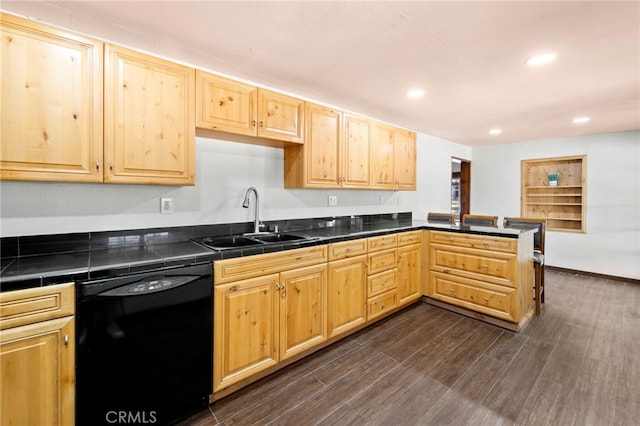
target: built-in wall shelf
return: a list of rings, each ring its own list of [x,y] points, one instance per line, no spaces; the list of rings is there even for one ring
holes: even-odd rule
[[[569,232],[586,232],[586,156],[571,156],[540,159],[522,160],[521,197],[521,215],[525,217],[547,218],[547,230]],[[548,173],[559,173],[559,178],[555,187],[549,184]]]

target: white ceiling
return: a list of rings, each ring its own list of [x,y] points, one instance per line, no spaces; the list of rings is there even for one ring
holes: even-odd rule
[[[2,9],[75,30],[203,68],[355,112],[455,142],[473,146],[640,129],[640,1],[610,2],[513,1],[509,2],[359,1],[276,2],[202,1],[72,2],[68,1],[22,2],[2,1]],[[534,69],[524,64],[525,58],[549,51],[557,52],[557,61]],[[422,87],[427,93],[420,99],[405,98],[407,89]],[[588,124],[574,125],[572,118],[585,115],[593,118]],[[500,136],[488,136],[488,130],[495,127],[504,129]]]

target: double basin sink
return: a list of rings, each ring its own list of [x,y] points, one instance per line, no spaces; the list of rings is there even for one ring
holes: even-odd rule
[[[308,241],[316,238],[299,234],[283,233],[260,232],[262,233],[253,233],[237,235],[199,238],[194,241],[211,249],[218,250],[232,249],[274,243],[281,243],[301,241]]]

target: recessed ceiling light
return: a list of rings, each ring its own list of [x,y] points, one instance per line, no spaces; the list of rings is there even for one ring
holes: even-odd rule
[[[407,90],[406,96],[410,98],[418,98],[424,96],[425,92],[423,89],[412,89],[408,91]]]
[[[589,122],[592,119],[589,117],[584,116],[582,117],[577,117],[572,120],[573,123],[576,124],[581,124]]]
[[[557,58],[557,54],[552,52],[551,52],[539,55],[528,58],[525,62],[525,64],[532,66],[534,66],[546,64],[553,61]]]
[[[496,128],[489,130],[488,133],[490,135],[500,135],[502,133],[502,129]]]

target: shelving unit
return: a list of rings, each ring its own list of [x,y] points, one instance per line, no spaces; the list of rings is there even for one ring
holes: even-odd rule
[[[521,215],[525,217],[547,218],[547,230],[569,232],[586,232],[586,156],[572,156],[570,157],[558,157],[542,159],[522,160],[521,199]],[[547,176],[552,171],[560,174],[557,186],[550,186]]]

